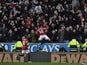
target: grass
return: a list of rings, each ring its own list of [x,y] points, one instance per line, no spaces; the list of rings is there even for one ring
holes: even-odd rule
[[[42,62],[35,62],[31,63],[25,62],[13,63],[15,62],[11,63],[6,62],[8,63],[0,63],[0,65],[85,65],[87,64],[75,63],[54,63]]]

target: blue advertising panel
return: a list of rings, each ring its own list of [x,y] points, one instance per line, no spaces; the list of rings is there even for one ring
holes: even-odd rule
[[[42,44],[36,43],[30,43],[29,45],[30,49],[29,47],[30,52],[37,52],[38,48],[41,48],[41,51],[44,52],[59,52],[59,50],[62,46],[63,47],[68,51],[66,52],[70,52],[70,48],[67,47],[68,44],[66,43],[46,43]],[[6,49],[7,49],[8,52],[13,52],[14,43],[0,43],[0,47],[1,46],[4,44]]]

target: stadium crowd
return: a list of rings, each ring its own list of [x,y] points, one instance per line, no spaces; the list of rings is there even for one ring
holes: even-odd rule
[[[78,41],[83,43],[84,41],[87,37],[87,1],[85,0],[0,0],[0,42],[14,42],[21,39],[24,35],[28,36],[29,42],[37,42],[38,36],[36,33],[36,31],[39,25],[39,23],[43,22],[43,26],[49,25],[47,26],[49,26],[49,30],[48,30],[47,34],[50,38],[53,43],[59,42],[63,43],[61,42],[66,42],[74,38],[76,38]]]

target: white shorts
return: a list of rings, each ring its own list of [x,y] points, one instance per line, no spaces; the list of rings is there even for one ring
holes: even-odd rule
[[[28,54],[29,53],[29,49],[25,50],[22,50],[23,55],[24,54]]]
[[[41,35],[38,40],[44,40],[42,39],[48,40],[50,38],[46,35]]]

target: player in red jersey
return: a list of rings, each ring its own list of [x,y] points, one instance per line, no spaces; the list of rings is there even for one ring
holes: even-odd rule
[[[39,45],[38,43],[38,50],[36,51],[41,51],[42,49],[40,47],[42,43],[43,45],[43,42],[44,40],[49,41],[51,41],[49,37],[46,35],[48,34],[46,34],[49,28],[46,24],[46,26],[40,25],[37,30],[36,32],[39,36],[38,40],[40,43]]]
[[[28,50],[29,46],[28,47],[29,43],[29,42],[26,36],[23,36],[22,39],[22,43],[23,45],[22,50],[22,54],[28,54],[29,52],[29,48]]]
[[[39,36],[38,40],[41,41],[44,39],[50,41],[50,39],[46,34],[48,30],[48,29],[47,25],[46,27],[43,27],[41,24],[40,26],[37,30],[36,32]]]
[[[25,36],[23,36],[22,39],[22,46],[23,44],[22,49],[22,54],[18,54],[18,56],[16,57],[25,56],[29,58],[26,60],[30,61],[30,57],[29,50],[29,42],[27,37]]]

